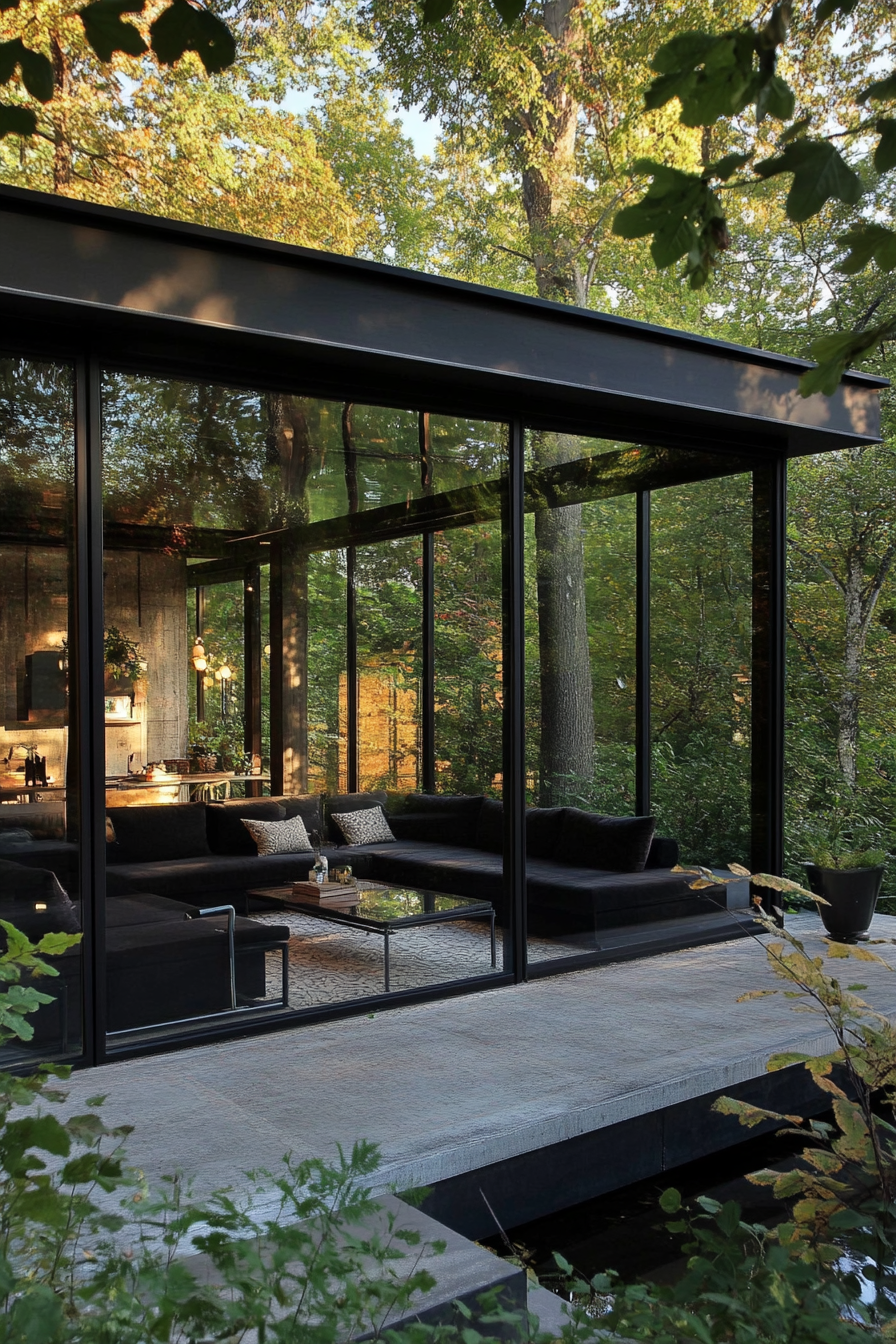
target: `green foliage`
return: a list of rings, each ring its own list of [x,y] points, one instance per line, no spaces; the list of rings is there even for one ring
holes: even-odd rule
[[[216,73],[231,65],[237,53],[234,38],[224,22],[197,0],[173,0],[150,24],[151,48],[161,64],[173,64],[188,52],[196,52],[207,73]],[[137,27],[122,18],[127,14],[143,14],[147,0],[92,0],[78,12],[88,45],[101,61],[109,62],[118,51],[136,58],[147,51],[147,44]],[[46,54],[17,38],[0,44],[0,84],[10,85],[18,69],[21,86],[26,94],[46,105],[60,91],[53,65]],[[0,104],[0,138],[7,134],[31,135],[37,130],[37,117],[31,108]],[[14,0],[3,5],[4,10],[19,10],[23,0]],[[36,9],[33,0],[24,0],[25,8]]]

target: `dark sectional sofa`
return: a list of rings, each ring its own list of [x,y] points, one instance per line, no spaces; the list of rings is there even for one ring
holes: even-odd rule
[[[312,853],[259,855],[242,818],[274,822],[301,815],[308,833],[318,832],[330,863],[350,863],[357,877],[491,901],[500,924],[507,924],[507,902],[503,872],[503,810],[500,802],[479,796],[357,794],[330,796],[311,795],[141,807],[108,808],[106,934],[109,1029],[117,1032],[228,1009],[232,1000],[227,918],[201,916],[209,906],[233,906],[237,993],[241,1003],[263,1000],[266,952],[286,949],[291,931],[242,917],[260,904],[248,892],[307,876]],[[677,842],[655,836],[653,818],[605,818],[575,808],[529,809],[526,814],[528,928],[534,935],[588,938],[601,930],[689,916],[714,908],[673,869],[678,860]],[[77,846],[44,839],[0,852],[0,914],[35,937],[45,928],[79,928],[79,908],[69,902],[64,889],[76,890]],[[395,840],[347,846],[333,815],[383,806]],[[69,1003],[79,1003],[80,952],[75,948],[58,962]],[[50,1008],[41,1013],[46,1035]]]
[[[142,808],[108,809],[116,839],[108,848],[107,889],[111,898],[146,890],[177,900],[231,903],[246,913],[249,889],[285,883],[307,875],[311,854],[258,855],[241,819],[276,820],[301,815],[308,831],[320,833],[329,863],[351,862],[355,876],[488,900],[495,906],[499,923],[506,923],[507,907],[503,874],[503,810],[500,802],[482,797],[414,794],[397,798],[382,792],[333,796],[312,795]],[[528,923],[532,933],[550,935],[574,934],[689,915],[709,907],[703,897],[690,890],[687,878],[671,871],[678,860],[677,842],[654,836],[652,818],[606,818],[574,808],[532,809],[526,811]],[[395,841],[348,846],[332,815],[377,806],[385,808]]]

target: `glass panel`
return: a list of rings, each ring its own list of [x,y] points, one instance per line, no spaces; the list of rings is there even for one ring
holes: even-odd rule
[[[506,452],[505,428],[400,410],[109,372],[104,380],[104,444],[107,808],[114,837],[108,856],[107,936],[129,950],[108,960],[109,1025],[115,1043],[190,1030],[207,1017],[281,1016],[296,1009],[419,987],[492,973],[491,909],[504,900],[500,835],[480,861],[455,862],[461,842],[474,843],[482,793],[501,797],[501,530]],[[416,802],[423,778],[423,659],[431,604],[425,594],[424,537],[437,528],[444,563],[438,598],[452,628],[435,643],[442,674],[439,750],[450,764],[437,792],[472,796]],[[311,904],[292,889],[310,875],[316,838],[334,869],[347,863],[387,909],[403,907],[419,880],[425,927],[404,926],[386,951],[379,923],[373,938],[337,905],[335,887]],[[373,811],[381,798],[399,842],[376,839],[376,816],[355,822],[372,841],[346,848],[334,817],[355,809]],[[438,843],[446,847],[441,866],[422,861]],[[467,666],[457,669],[457,640]]]
[[[80,928],[78,752],[71,736],[71,596],[73,584],[74,414],[71,370],[62,365],[7,358],[0,360],[0,675],[2,682],[0,744],[0,915],[36,942],[47,932],[73,933]],[[59,978],[41,978],[35,986],[53,999],[28,1018],[34,1029],[33,1039],[3,1046],[4,1065],[80,1055],[82,1045],[82,950],[76,945],[50,960]]]
[[[750,737],[752,597],[752,478],[745,474],[671,488],[653,495],[651,516],[652,804],[661,834],[677,838],[684,862],[723,867],[731,862],[750,863]]]
[[[440,793],[481,794],[498,799],[502,796],[503,651],[502,644],[503,621],[501,571],[502,562],[500,517],[488,522],[437,534],[434,539],[435,781]]]
[[[525,560],[526,568],[527,898],[530,963],[586,952],[609,957],[649,951],[676,920],[676,935],[685,938],[707,914],[685,879],[673,873],[674,847],[655,845],[652,818],[636,818],[637,572],[637,491],[650,492],[653,512],[650,610],[652,623],[653,801],[657,833],[680,843],[685,860],[718,863],[747,858],[749,835],[749,717],[752,516],[749,474],[731,475],[732,464],[712,455],[530,431],[527,437]]]
[[[526,598],[527,800],[533,810],[527,818],[529,961],[547,960],[596,947],[593,911],[585,897],[566,899],[555,877],[559,864],[581,867],[586,838],[571,829],[564,813],[543,810],[573,807],[583,814],[633,815],[635,809],[636,586],[636,499],[620,467],[621,457],[637,459],[631,447],[552,434],[529,434],[527,442]],[[596,476],[590,460],[601,453],[607,458]]]
[[[421,540],[417,537],[408,540],[402,539],[357,548],[355,574],[358,681],[357,687],[359,787],[362,791],[385,789],[405,793],[417,790],[420,755],[420,694],[422,615]]]

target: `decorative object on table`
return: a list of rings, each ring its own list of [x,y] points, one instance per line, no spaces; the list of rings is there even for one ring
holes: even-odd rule
[[[807,848],[808,858],[804,861],[809,889],[828,903],[819,907],[824,927],[835,941],[850,943],[867,940],[869,927],[875,911],[888,856],[884,843],[885,827],[876,819],[858,817],[839,809],[830,814],[809,834]]]
[[[166,758],[163,763],[167,772],[174,774],[190,774],[191,762],[189,758]]]
[[[313,846],[314,862],[309,875],[309,881],[313,881],[322,886],[328,882],[329,868],[328,859],[321,852],[319,834],[314,832],[311,841]]]
[[[347,864],[341,864],[334,867],[332,875],[333,881],[347,887],[354,887],[354,883],[353,872],[351,866]]]

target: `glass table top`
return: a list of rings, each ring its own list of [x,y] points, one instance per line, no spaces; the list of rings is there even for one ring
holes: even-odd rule
[[[348,899],[344,902],[311,903],[317,910],[349,915],[366,920],[391,924],[405,920],[422,918],[491,908],[489,902],[403,887],[368,884],[358,881],[357,900]],[[305,904],[300,897],[296,897],[295,904]]]

